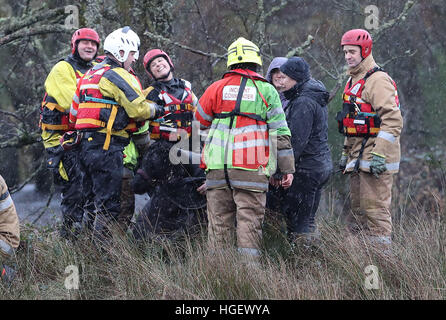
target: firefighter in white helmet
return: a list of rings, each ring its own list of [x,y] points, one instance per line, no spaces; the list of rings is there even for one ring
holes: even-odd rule
[[[147,101],[137,80],[129,71],[132,65],[139,57],[140,40],[136,33],[127,26],[114,31],[105,38],[104,45],[105,59],[88,71],[79,83],[74,97],[70,114],[70,121],[75,124],[75,129],[82,133],[82,141],[80,145],[80,159],[81,167],[84,173],[83,191],[89,202],[94,203],[95,211],[88,214],[95,216],[94,229],[95,239],[101,240],[109,239],[111,222],[117,219],[120,213],[120,202],[123,166],[123,149],[127,145],[132,134],[137,131],[139,126],[138,121],[156,118],[164,113],[164,109],[155,104]]]

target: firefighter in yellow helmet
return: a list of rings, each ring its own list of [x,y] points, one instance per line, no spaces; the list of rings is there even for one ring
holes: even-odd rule
[[[42,140],[48,157],[47,166],[53,173],[53,182],[61,187],[61,196],[62,226],[59,234],[66,239],[73,239],[80,230],[83,212],[84,201],[81,190],[81,173],[78,166],[78,152],[75,141],[78,141],[75,132],[70,131],[69,116],[70,107],[77,83],[84,73],[93,66],[92,61],[96,57],[100,43],[100,38],[95,30],[88,28],[82,28],[73,33],[71,41],[71,54],[63,60],[59,61],[52,69],[45,81],[45,93],[40,112],[40,123]],[[61,144],[61,139],[64,134],[66,139]]]
[[[19,221],[13,201],[9,193],[8,188],[2,176],[0,174],[0,283],[3,280],[10,281],[14,276],[15,272],[13,268],[6,264],[13,258],[15,251],[19,245],[20,237]]]
[[[208,218],[209,222],[208,235],[209,246],[213,249],[222,248],[227,242],[231,243],[232,231],[236,229],[238,251],[249,257],[259,257],[262,234],[262,223],[264,215],[269,176],[275,173],[277,163],[278,171],[284,176],[279,180],[285,188],[291,186],[294,170],[294,158],[290,140],[290,134],[277,90],[255,71],[262,63],[259,48],[248,39],[239,38],[229,46],[227,65],[229,69],[222,79],[210,85],[200,99],[198,108],[194,116],[199,121],[202,128],[210,128],[202,155],[202,166],[206,171],[207,201]]]

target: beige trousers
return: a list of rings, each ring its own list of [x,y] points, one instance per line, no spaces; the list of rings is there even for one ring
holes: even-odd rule
[[[0,259],[8,258],[13,255],[15,249],[19,246],[20,238],[20,232],[19,221],[15,206],[11,197],[8,190],[6,183],[0,174]]]
[[[390,209],[391,201],[391,190],[393,182],[393,174],[384,172],[377,179],[372,173],[360,172],[350,174],[350,193],[351,211],[348,216],[347,221],[349,230],[354,233],[360,231],[364,231],[368,236],[389,237],[392,231],[392,222]]]
[[[250,191],[239,189],[233,189],[225,188],[223,189],[212,189],[207,191],[208,233],[208,242],[211,249],[218,249],[228,245],[232,245],[234,240],[234,229],[236,230],[237,246],[241,251],[255,255],[259,255],[260,244],[262,237],[262,225],[264,216],[266,201],[266,193]]]

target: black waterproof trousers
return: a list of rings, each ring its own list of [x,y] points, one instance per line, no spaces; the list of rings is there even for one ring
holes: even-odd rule
[[[287,224],[288,238],[292,239],[301,234],[307,234],[315,231],[315,217],[319,204],[323,187],[327,182],[330,176],[331,169],[327,169],[322,171],[311,171],[299,169],[294,173],[294,179],[292,185],[289,189],[285,190],[281,187],[276,189],[272,186],[267,195],[267,207],[272,210],[279,211],[284,214]]]
[[[80,161],[84,175],[83,184],[83,192],[87,200],[87,207],[91,209],[86,214],[86,221],[93,225],[93,234],[97,240],[105,240],[109,238],[111,225],[118,217],[120,213],[120,202],[122,182],[123,166],[123,151],[125,146],[129,143],[128,139],[116,136],[112,136],[108,150],[103,149],[106,134],[94,132],[85,132],[81,144]]]
[[[59,162],[56,160],[51,170],[53,173],[53,179],[55,184],[61,187],[61,201],[62,223],[61,229],[59,231],[61,236],[67,239],[77,235],[80,230],[83,216],[83,207],[85,203],[85,198],[82,192],[82,173],[79,161],[79,156],[80,148],[76,147],[70,150],[62,151],[58,148],[49,148],[46,150],[49,159],[59,157],[68,179],[67,181],[61,176],[59,168]],[[63,153],[61,154],[55,154],[53,150],[58,150],[57,153]]]

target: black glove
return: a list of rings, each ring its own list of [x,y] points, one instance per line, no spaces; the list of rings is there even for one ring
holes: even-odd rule
[[[46,149],[47,155],[47,168],[51,170],[58,170],[59,166],[59,163],[64,154],[64,149],[60,144],[59,146],[48,148]]]
[[[159,104],[154,104],[155,113],[153,119],[157,119],[163,116],[164,116],[165,111],[163,106],[157,105]]]

